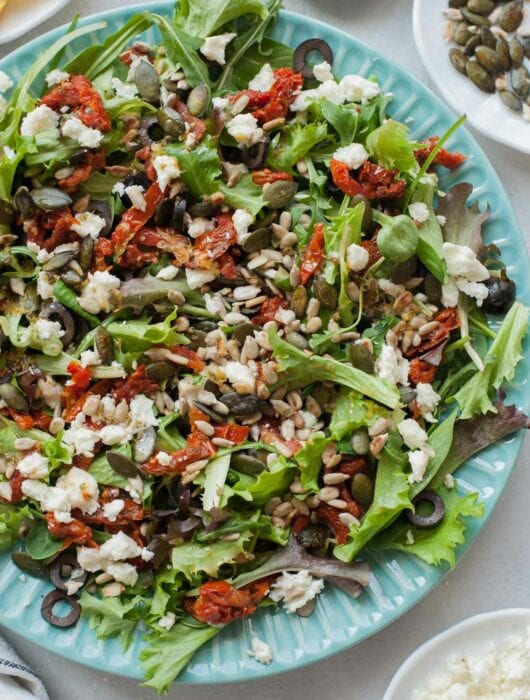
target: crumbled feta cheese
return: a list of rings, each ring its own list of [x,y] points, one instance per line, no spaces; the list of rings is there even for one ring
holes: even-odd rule
[[[278,602],[283,601],[284,607],[288,613],[293,613],[307,603],[315,598],[317,594],[321,592],[324,587],[324,581],[320,579],[314,579],[307,571],[303,570],[293,573],[283,572],[271,586],[270,597],[274,602]]]
[[[415,420],[408,418],[401,421],[397,426],[398,431],[403,439],[404,443],[411,449],[421,448],[427,441],[427,434]]]
[[[68,472],[57,480],[56,487],[66,490],[72,508],[79,508],[83,513],[93,514],[99,507],[98,499],[99,495],[99,491],[97,482],[93,476],[85,470],[75,467],[71,467]]]
[[[69,79],[70,73],[56,69],[49,72],[45,77],[45,81],[48,87],[51,87]]]
[[[223,33],[225,34],[216,35],[206,38],[200,48],[202,55],[209,60],[217,62],[221,66],[226,64],[225,52],[227,45],[236,37],[236,33]]]
[[[106,271],[97,271],[93,273],[88,273],[87,283],[83,288],[81,296],[78,300],[81,306],[91,313],[108,312],[111,310],[110,297],[110,293],[120,287],[121,283],[120,279]]]
[[[156,277],[163,280],[167,281],[172,280],[177,276],[179,272],[179,268],[174,265],[169,265],[162,268],[157,272]]]
[[[480,282],[474,282],[456,279],[456,285],[459,290],[467,295],[476,299],[477,306],[481,306],[483,302],[488,296],[488,287],[484,284]]]
[[[224,368],[227,380],[232,384],[238,393],[250,393],[254,391],[255,383],[255,377],[250,367],[237,361],[228,361]]]
[[[411,473],[408,478],[408,482],[412,484],[421,482],[425,474],[429,460],[429,453],[424,449],[417,449],[408,453],[408,457],[411,468]]]
[[[159,452],[158,452],[156,456],[158,461],[162,466],[166,466],[170,464],[171,462],[171,457],[167,452],[161,451]]]
[[[449,275],[456,277],[461,277],[468,281],[477,282],[481,282],[489,277],[488,271],[481,262],[477,258],[474,252],[467,246],[463,246],[447,242],[444,242],[442,248],[442,254],[447,266],[447,271]]]
[[[401,352],[398,348],[385,344],[382,348],[381,352],[376,362],[376,369],[378,376],[382,379],[387,379],[393,384],[400,384],[404,386],[408,385],[409,360],[404,359]]]
[[[458,303],[459,297],[459,289],[457,285],[451,279],[448,282],[442,285],[442,303],[444,307],[449,308],[456,307]]]
[[[338,84],[333,80],[325,80],[316,88],[302,91],[297,95],[295,99],[291,104],[290,109],[295,112],[306,110],[312,101],[324,98],[337,105],[343,104],[345,100],[345,96],[341,91]]]
[[[454,488],[455,484],[455,480],[452,474],[446,474],[443,481],[445,487],[449,489],[450,489]]]
[[[39,273],[37,280],[37,292],[39,296],[42,300],[48,300],[53,298],[53,290],[54,284],[50,280],[49,274],[41,270]]]
[[[12,488],[9,482],[0,482],[0,499],[3,499],[5,501],[10,502],[12,497]]]
[[[421,414],[428,422],[436,422],[433,413],[436,409],[441,399],[438,393],[433,389],[431,384],[427,383],[418,383],[416,387],[416,403]]]
[[[378,286],[384,293],[396,298],[405,291],[405,287],[402,285],[393,283],[392,281],[387,279],[382,278],[377,280]]]
[[[112,192],[121,196],[125,194],[125,185],[123,182],[119,181],[120,182],[116,182],[112,189]]]
[[[131,185],[124,188],[124,193],[128,196],[131,201],[133,207],[145,213],[147,207],[147,203],[144,195],[145,189],[140,185]]]
[[[117,581],[129,586],[133,586],[136,582],[138,578],[138,573],[133,565],[123,562],[117,562],[119,563],[108,564],[105,571]]]
[[[447,220],[445,216],[441,215],[436,215],[436,218],[441,227],[445,226]]]
[[[170,630],[174,625],[176,621],[176,617],[175,613],[171,612],[167,612],[166,614],[159,619],[158,624],[162,629]]]
[[[186,268],[185,271],[187,283],[190,289],[197,289],[201,287],[211,281],[215,279],[216,275],[215,271],[207,270],[194,269]]]
[[[273,658],[272,651],[269,645],[254,635],[251,639],[251,649],[247,653],[248,655],[253,657],[260,663],[264,665],[268,665],[272,662]]]
[[[90,548],[86,547],[77,547],[77,559],[80,566],[85,570],[91,572],[95,572],[103,569],[107,564],[106,557],[101,553],[101,549]]]
[[[358,75],[346,75],[339,83],[339,89],[344,98],[348,102],[360,102],[366,104],[380,93],[380,89],[377,84]]]
[[[34,136],[43,132],[48,131],[53,132],[54,137],[59,135],[58,127],[60,115],[46,105],[40,105],[26,115],[22,121],[20,132],[22,136]]]
[[[337,149],[333,155],[333,159],[346,164],[348,168],[356,170],[362,166],[368,159],[369,155],[364,146],[359,143],[353,143],[348,146]]]
[[[269,91],[275,80],[272,68],[269,63],[265,63],[260,70],[248,84],[248,89],[264,92]]]
[[[65,431],[63,435],[62,441],[73,449],[74,453],[90,457],[94,457],[94,448],[96,444],[100,439],[98,433],[86,427],[86,418],[83,413],[79,413]]]
[[[426,222],[429,218],[430,214],[428,206],[422,202],[414,202],[409,205],[408,210],[410,217],[417,223],[421,223]]]
[[[29,498],[37,501],[41,501],[45,497],[47,489],[48,489],[47,485],[40,481],[31,479],[26,479],[22,482],[21,487],[22,493]]]
[[[98,238],[100,233],[106,225],[105,219],[98,215],[88,211],[76,214],[75,222],[70,228],[82,238],[84,238],[88,236],[94,240]]]
[[[118,516],[122,511],[125,504],[124,500],[120,499],[115,499],[107,503],[103,507],[103,515],[111,522],[115,522]]]
[[[137,86],[133,83],[126,83],[122,82],[119,78],[113,77],[111,81],[112,86],[116,94],[116,96],[126,100],[133,100],[138,94]]]
[[[196,238],[206,232],[214,229],[215,225],[214,221],[204,217],[196,217],[189,224],[187,230],[187,234],[192,238]]]
[[[19,461],[17,465],[17,470],[24,476],[31,479],[44,479],[48,474],[48,459],[39,453],[37,451],[29,454]]]
[[[88,350],[81,352],[79,359],[80,363],[85,367],[96,366],[101,365],[102,361],[97,349],[92,350]]]
[[[313,66],[313,75],[319,82],[332,81],[335,79],[331,70],[331,66],[326,60],[320,63]]]
[[[138,394],[130,401],[129,410],[129,419],[133,428],[137,432],[151,426],[158,426],[158,420],[154,413],[154,401],[143,394]]]
[[[251,213],[244,209],[236,209],[233,214],[232,221],[237,234],[237,240],[238,244],[242,245],[248,236],[248,228],[254,222],[254,217]]]
[[[213,97],[212,102],[213,108],[223,111],[228,107],[230,103],[228,99],[227,98],[217,97]]]
[[[263,139],[264,134],[263,129],[259,127],[257,119],[250,113],[236,115],[228,124],[226,128],[229,134],[240,144],[248,146],[254,145]]]
[[[39,339],[43,340],[47,340],[64,336],[65,332],[62,328],[60,323],[56,321],[51,321],[40,317],[35,323],[35,330]]]
[[[129,433],[125,427],[121,425],[115,425],[111,424],[102,427],[99,431],[99,436],[103,444],[110,446],[123,444],[129,441]]]
[[[161,190],[165,191],[169,184],[180,176],[181,170],[178,162],[175,157],[166,155],[157,155],[152,161],[153,166],[157,175],[158,184]]]
[[[347,247],[346,255],[347,265],[354,272],[362,271],[368,265],[369,259],[369,254],[367,250],[361,246],[354,243]]]
[[[140,556],[142,549],[134,540],[122,531],[120,531],[107,540],[101,545],[100,550],[101,555],[112,561],[119,561],[134,558]]]
[[[78,142],[82,147],[91,148],[98,148],[100,145],[103,138],[103,135],[100,130],[88,127],[79,119],[76,117],[71,117],[62,125],[62,135],[70,138]]]
[[[13,87],[14,83],[12,79],[3,71],[0,71],[0,93],[4,93]]]

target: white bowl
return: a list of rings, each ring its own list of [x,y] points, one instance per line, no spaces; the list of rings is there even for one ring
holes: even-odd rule
[[[45,21],[68,4],[71,0],[8,0],[7,4],[0,16],[0,44],[9,42],[17,38]]]
[[[396,673],[382,700],[410,700],[414,690],[425,690],[430,677],[438,672],[444,672],[446,662],[453,654],[480,654],[490,641],[499,642],[515,634],[524,633],[530,624],[530,609],[522,608],[513,608],[480,614],[467,619],[439,634],[418,648],[403,664]]]

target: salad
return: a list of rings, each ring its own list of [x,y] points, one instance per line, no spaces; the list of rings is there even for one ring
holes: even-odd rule
[[[38,59],[16,86],[2,73],[0,86],[6,93],[0,127],[0,332],[0,547],[12,549],[12,559],[26,574],[49,577],[56,588],[43,599],[42,614],[51,624],[67,628],[83,616],[101,639],[119,635],[126,647],[137,630],[146,639],[141,658],[147,684],[164,693],[197,650],[236,619],[247,617],[263,606],[281,606],[290,614],[309,615],[325,585],[336,586],[356,598],[369,583],[366,550],[401,550],[432,565],[455,564],[455,548],[464,541],[466,519],[483,515],[477,494],[460,487],[452,474],[469,456],[528,423],[521,411],[504,404],[499,388],[514,376],[529,318],[495,248],[482,243],[481,230],[489,215],[467,201],[473,187],[463,182],[445,193],[438,188],[438,169],[456,170],[467,157],[443,148],[462,120],[446,133],[415,143],[405,125],[387,117],[391,96],[382,92],[376,78],[333,74],[333,48],[316,37],[293,49],[268,37],[280,0],[198,0],[178,3],[172,19],[147,12],[136,14],[113,35],[66,61],[64,49],[104,25],[73,27]],[[269,647],[256,637],[249,652],[262,664],[273,661]],[[161,43],[151,46],[136,38],[152,25],[158,27]],[[61,617],[54,605],[66,601],[69,612]]]

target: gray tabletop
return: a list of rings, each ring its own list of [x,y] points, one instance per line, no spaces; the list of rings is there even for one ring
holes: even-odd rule
[[[474,545],[457,567],[432,593],[401,619],[374,637],[350,650],[310,667],[262,681],[240,685],[208,686],[175,686],[167,698],[183,700],[245,700],[268,700],[272,697],[293,700],[322,697],[334,700],[380,700],[395,670],[412,651],[436,633],[473,614],[506,607],[529,607],[528,583],[530,572],[527,529],[524,525],[528,510],[527,495],[530,491],[530,440],[527,436],[516,468],[494,513]],[[398,62],[425,83],[432,86],[415,48],[412,36],[410,0],[284,0],[286,8],[324,21],[350,32]],[[154,697],[153,693],[132,681],[96,672],[53,655],[12,633],[3,631],[22,657],[39,673],[46,685],[52,700],[146,700]],[[507,191],[527,241],[530,241],[530,158],[476,134],[477,139],[494,166]],[[74,0],[64,10],[32,33],[0,48],[1,57],[28,39],[68,21],[75,12],[86,14],[126,4],[142,6],[142,0]]]

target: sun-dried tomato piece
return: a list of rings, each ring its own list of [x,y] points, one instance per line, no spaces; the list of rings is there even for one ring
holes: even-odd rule
[[[249,616],[256,610],[259,603],[268,593],[271,585],[266,581],[260,581],[252,583],[240,589],[236,589],[226,581],[209,581],[200,587],[198,599],[184,598],[184,606],[188,613],[201,622],[215,625],[228,624],[234,620]]]
[[[34,427],[44,431],[47,431],[52,420],[52,417],[46,413],[42,411],[38,410],[39,411],[32,411],[31,415],[33,419],[34,423]]]
[[[382,257],[382,255],[377,244],[377,236],[375,235],[372,239],[366,240],[361,241],[360,245],[368,252],[369,256],[368,264],[365,269],[370,267]]]
[[[159,254],[157,251],[142,251],[135,243],[129,243],[123,255],[119,259],[120,266],[129,270],[133,270],[145,267],[147,265],[158,262]]]
[[[170,454],[170,463],[166,465],[159,462],[156,455],[150,458],[142,467],[144,472],[157,476],[162,476],[178,474],[182,473],[188,465],[201,460],[210,458],[216,453],[216,449],[207,436],[195,429],[192,429],[187,441],[186,447]]]
[[[142,505],[129,498],[121,496],[119,488],[106,487],[101,494],[99,500],[100,505],[97,511],[90,515],[86,514],[79,510],[72,511],[73,516],[77,519],[87,524],[103,526],[113,529],[118,526],[121,529],[133,526],[137,523],[142,522],[146,516],[146,512]],[[119,497],[124,503],[122,510],[117,514],[115,520],[111,521],[104,515],[104,506]]]
[[[303,85],[303,78],[301,74],[289,68],[281,68],[273,71],[275,80],[272,86],[268,92],[269,100],[264,106],[253,111],[254,117],[261,123],[265,123],[273,119],[284,117],[288,114],[289,108],[296,95],[301,89]]]
[[[230,254],[226,253],[219,258],[218,261],[220,276],[226,279],[232,280],[239,278],[239,274],[236,263],[234,259]]]
[[[187,367],[197,373],[203,370],[205,366],[204,361],[200,358],[196,352],[190,349],[185,346],[179,345],[171,347],[171,352],[184,358],[188,360]]]
[[[85,455],[74,455],[73,460],[73,465],[78,468],[86,471],[90,466],[94,458],[95,457],[89,457]],[[97,451],[96,446],[93,451],[94,453]]]
[[[188,419],[191,427],[198,421],[211,422],[211,417],[202,411],[194,404],[188,413]]]
[[[235,444],[241,444],[246,440],[250,431],[249,426],[242,426],[230,423],[222,425],[214,426],[214,436],[228,440]]]
[[[275,418],[270,418],[268,417],[261,420],[258,424],[260,428],[260,440],[266,444],[270,444],[281,443],[290,449],[293,455],[297,453],[302,448],[302,444],[298,439],[290,440],[284,440],[281,434],[280,429],[279,420]]]
[[[71,228],[75,223],[75,218],[68,208],[61,208],[61,209],[46,212],[38,210],[31,219],[19,220],[27,233],[27,240],[35,243],[49,252],[53,251],[57,246],[78,238]]]
[[[102,149],[94,153],[88,153],[83,164],[76,167],[71,175],[58,181],[59,188],[68,193],[72,193],[76,191],[81,183],[87,180],[93,172],[101,169],[105,166],[106,158],[106,152]]]
[[[64,418],[66,422],[71,422],[81,410],[87,398],[91,395],[97,395],[102,396],[109,391],[112,385],[111,380],[105,379],[95,383],[88,391],[81,393],[76,392],[74,387],[65,386],[62,396],[62,401],[65,408]]]
[[[217,225],[213,230],[205,232],[198,237],[193,248],[193,262],[194,266],[200,268],[211,269],[215,260],[219,258],[227,252],[231,246],[237,243],[237,233],[232,220],[232,215],[227,213],[221,213],[216,216]]]
[[[332,470],[337,471],[343,474],[346,474],[351,477],[358,473],[367,473],[368,469],[366,460],[363,456],[352,460],[343,462],[337,467],[333,467]]]
[[[114,255],[114,247],[111,240],[106,238],[98,238],[95,242],[94,247],[92,267],[93,271],[104,271],[112,268],[112,263],[107,263],[105,258]]]
[[[252,321],[254,324],[263,326],[266,323],[273,320],[279,309],[287,309],[287,301],[280,296],[273,296],[264,301],[256,315],[253,316]]]
[[[410,348],[403,354],[408,358],[423,354],[425,352],[439,345],[447,339],[452,331],[460,327],[460,323],[458,313],[455,308],[442,309],[432,320],[438,322],[438,327],[425,336],[419,346]]]
[[[435,157],[433,163],[444,167],[451,170],[457,169],[461,164],[467,160],[467,157],[463,154],[459,152],[451,152],[442,147]],[[439,140],[439,137],[430,137],[423,142],[423,146],[414,151],[414,155],[419,162],[423,163],[435,148]]]
[[[176,265],[179,267],[187,263],[190,258],[192,250],[189,238],[176,233],[172,229],[156,228],[149,228],[145,227],[138,232],[132,239],[132,243],[148,247],[154,247],[162,251],[171,253],[175,260]]]
[[[341,511],[323,502],[321,502],[316,509],[316,512],[320,520],[326,524],[332,531],[338,544],[344,544],[347,542],[349,533],[349,528],[343,524],[339,517]]]
[[[309,516],[305,515],[298,515],[295,519],[291,527],[293,534],[297,535],[309,525],[310,521]]]
[[[21,429],[28,430],[34,427],[34,420],[32,416],[28,414],[21,413],[12,408],[8,408],[9,414]]]
[[[436,375],[437,369],[438,367],[418,358],[414,358],[410,362],[408,375],[411,382],[415,385],[422,383],[432,383]]]
[[[285,171],[276,171],[267,168],[260,170],[256,170],[252,172],[252,180],[256,185],[261,186],[278,181],[292,181],[293,177],[291,174]]]
[[[320,268],[325,257],[324,242],[324,223],[319,223],[314,226],[313,232],[308,244],[303,253],[300,268],[300,282],[303,286],[307,285],[314,275]]]
[[[185,103],[181,101],[178,101],[172,106],[183,118],[186,124],[188,125],[187,134],[193,136],[193,140],[196,145],[204,136],[206,132],[206,123],[201,119],[191,115]]]
[[[330,163],[330,169],[333,182],[343,193],[349,196],[353,196],[364,193],[362,185],[351,175],[349,167],[344,163],[333,158]]]
[[[157,207],[164,198],[164,194],[161,190],[157,182],[153,182],[144,194],[146,205],[145,211],[133,207],[129,208],[123,215],[120,222],[112,234],[112,240],[118,260],[120,256],[124,253],[129,243],[133,238],[145,225],[154,214]]]
[[[77,393],[86,390],[90,383],[91,377],[89,368],[82,365],[78,361],[73,361],[68,364],[67,369],[71,376],[68,385],[73,387]]]
[[[41,99],[41,103],[57,111],[66,106],[71,107],[71,113],[82,121],[85,126],[105,132],[111,130],[111,120],[105,109],[102,98],[85,75],[73,75],[53,88]]]
[[[68,539],[74,544],[94,547],[98,546],[93,539],[93,533],[91,528],[87,525],[79,520],[74,519],[69,523],[58,522],[53,513],[49,512],[45,516],[47,523],[48,529],[51,535],[59,539]]]
[[[157,391],[159,388],[158,381],[145,377],[145,365],[140,365],[125,379],[119,380],[115,383],[115,387],[111,393],[117,404],[123,399],[129,401],[139,394],[147,394]]]
[[[9,480],[10,485],[12,490],[10,503],[17,504],[21,502],[23,498],[22,483],[27,479],[21,473],[18,469],[15,469]]]
[[[346,502],[346,506],[344,510],[352,515],[358,519],[360,519],[364,513],[364,509],[351,495],[349,487],[344,483],[340,488],[340,498]]]
[[[398,170],[388,169],[380,165],[374,164],[369,161],[365,161],[360,170],[358,176],[358,180],[362,187],[363,193],[368,199],[397,199],[404,196],[406,189],[406,184],[404,180],[400,179],[395,179],[399,172]]]

